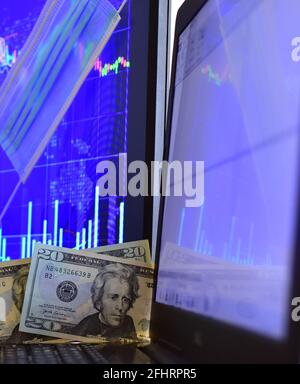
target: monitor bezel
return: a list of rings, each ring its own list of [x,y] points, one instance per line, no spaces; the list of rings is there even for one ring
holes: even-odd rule
[[[151,320],[151,336],[154,341],[165,345],[175,353],[184,358],[187,362],[234,363],[297,363],[299,359],[299,323],[293,322],[291,318],[292,307],[291,303],[292,297],[300,296],[300,260],[297,256],[300,250],[299,221],[300,207],[298,203],[298,210],[296,236],[295,252],[293,262],[293,272],[289,303],[287,303],[288,329],[287,339],[281,341],[277,341],[268,337],[226,324],[223,322],[211,319],[159,303],[155,301],[157,286],[155,289]],[[175,85],[176,69],[179,37],[202,8],[210,0],[186,0],[180,9],[177,16],[173,56],[171,80],[165,143],[164,148],[164,160],[168,160],[169,154]],[[162,196],[160,206],[157,242],[155,260],[158,266],[161,242],[164,206],[164,200]],[[157,282],[158,267],[156,273],[155,277]]]
[[[129,128],[127,142],[128,147],[127,156],[128,165],[134,161],[142,161],[146,163],[148,170],[151,170],[151,161],[153,160],[155,151],[155,122],[156,94],[157,86],[154,80],[157,75],[157,50],[159,11],[159,0],[131,0],[131,46],[130,55],[132,63],[138,63],[130,74],[129,91],[129,97],[128,124]],[[147,196],[127,196],[125,204],[124,235],[124,242],[148,239],[150,244],[152,243],[153,207],[153,200],[150,192]],[[150,181],[150,176],[150,171],[148,177]]]

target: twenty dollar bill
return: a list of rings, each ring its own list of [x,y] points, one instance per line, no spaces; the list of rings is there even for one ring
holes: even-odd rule
[[[149,338],[149,327],[153,285],[153,268],[147,263],[136,262],[115,257],[37,244],[33,256],[26,291],[20,325],[20,331],[47,336],[82,341],[88,341],[96,339],[142,339]]]
[[[35,338],[35,336],[21,333],[18,329],[19,325],[26,285],[29,272],[30,260],[21,260],[10,262],[1,263],[0,266],[0,342],[13,343],[20,343]]]
[[[136,262],[140,262],[143,264],[147,264],[151,265],[152,263],[151,255],[148,240],[139,240],[141,241],[130,242],[119,244],[104,246],[85,250],[87,251],[99,254],[103,254],[123,258],[127,260],[132,260]]]

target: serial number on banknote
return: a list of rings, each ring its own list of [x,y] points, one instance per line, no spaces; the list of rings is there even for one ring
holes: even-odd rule
[[[63,268],[61,267],[59,268],[52,265],[47,265],[46,268],[45,278],[48,279],[53,279],[54,277],[54,273],[60,274],[63,275],[68,275],[80,277],[90,279],[91,277],[91,273],[89,273],[79,270],[75,270],[67,268]]]

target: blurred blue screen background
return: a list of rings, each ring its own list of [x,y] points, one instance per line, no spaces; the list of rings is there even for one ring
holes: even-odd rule
[[[25,185],[22,185],[3,220],[0,231],[0,261],[31,256],[32,248],[37,240],[53,244],[79,248],[116,243],[123,240],[124,214],[124,199],[112,197],[100,199],[97,205],[95,198],[96,183],[99,177],[96,173],[96,166],[100,160],[110,160],[117,161],[120,153],[127,153],[129,75],[131,70],[130,52],[131,0],[128,1],[121,13],[122,19],[85,82],[80,91],[32,172]],[[30,0],[21,3],[15,0],[2,0],[0,6],[0,86],[14,64],[44,5],[46,0]],[[3,207],[18,180],[17,175],[2,149],[0,147],[0,206]],[[122,0],[110,0],[117,9],[121,5]],[[95,225],[98,230],[94,233]]]

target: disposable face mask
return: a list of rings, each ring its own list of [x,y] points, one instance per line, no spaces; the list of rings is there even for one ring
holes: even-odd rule
[[[85,79],[93,67],[97,59],[115,28],[120,20],[119,12],[127,0],[125,0],[118,12],[108,0],[48,0],[39,18],[18,59],[5,80],[0,90],[0,144],[12,163],[20,178],[19,184],[26,180],[76,95]]]
[[[12,162],[21,179],[24,181],[52,135],[94,64],[120,19],[119,14],[107,0],[49,0],[45,6],[16,64],[12,69],[5,81],[0,92],[0,144]]]

